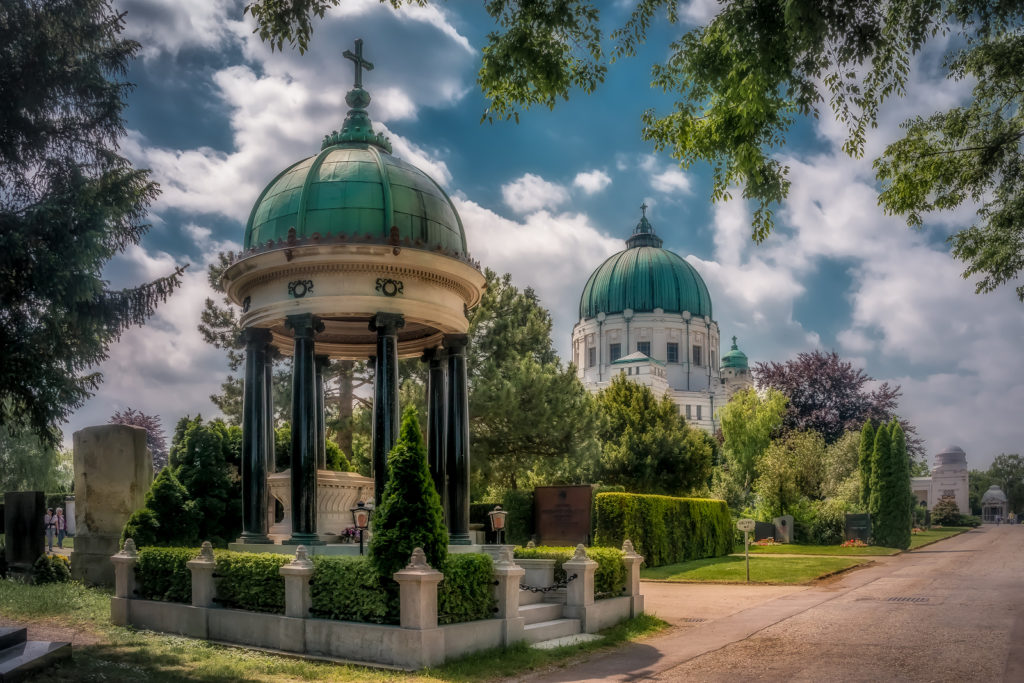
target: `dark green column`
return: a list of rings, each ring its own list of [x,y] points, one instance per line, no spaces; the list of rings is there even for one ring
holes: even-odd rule
[[[291,479],[292,535],[287,544],[317,545],[322,544],[317,535],[316,520],[317,505],[316,435],[316,382],[314,334],[323,328],[322,323],[310,314],[287,316],[286,323],[294,334],[293,375],[292,380]]]
[[[273,390],[273,362],[280,357],[280,353],[276,347],[268,345],[265,369],[266,395],[265,408],[266,412],[265,425],[265,437],[267,441],[268,472],[273,473],[277,471],[276,460],[276,447]]]
[[[425,349],[422,360],[428,363],[427,403],[428,419],[427,445],[428,449],[428,463],[433,481],[440,498],[446,522],[449,518],[445,461],[446,443],[446,409],[445,354],[442,348]]]
[[[315,358],[316,374],[316,392],[317,406],[316,410],[317,428],[317,469],[326,469],[326,453],[325,396],[323,372],[329,365],[329,357],[318,354]]]
[[[449,543],[455,545],[467,545],[471,543],[469,532],[469,513],[470,491],[468,395],[466,356],[467,335],[445,335],[444,342],[447,352],[447,389],[446,466],[449,511],[448,516]]]
[[[372,445],[375,505],[379,505],[387,480],[387,457],[398,438],[400,417],[398,401],[397,342],[399,329],[404,326],[404,318],[400,314],[378,313],[371,320],[369,328],[377,333],[376,346],[373,407],[374,415]]]
[[[241,472],[242,484],[243,531],[239,543],[263,544],[271,542],[267,535],[269,497],[267,483],[268,465],[266,411],[270,388],[267,383],[268,345],[272,337],[268,330],[257,328],[248,328],[241,333],[246,349],[245,371],[243,397]]]

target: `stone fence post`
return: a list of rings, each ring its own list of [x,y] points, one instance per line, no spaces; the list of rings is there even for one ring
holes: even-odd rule
[[[402,570],[392,576],[400,584],[400,624],[402,628],[419,630],[434,629],[438,627],[437,602],[437,586],[443,578],[443,574],[429,566],[422,548],[416,547],[412,553],[409,564]]]
[[[133,539],[127,538],[123,549],[111,557],[111,561],[114,566],[115,582],[115,594],[111,601],[111,623],[118,625],[129,625],[129,607],[127,601],[135,597],[136,579],[134,570],[138,557],[137,550]]]
[[[630,617],[635,617],[644,612],[644,600],[639,588],[640,566],[643,561],[643,557],[636,553],[631,540],[625,539],[622,549],[624,555],[623,560],[626,570],[627,577],[626,586],[626,593],[631,599]]]
[[[494,572],[496,583],[494,594],[497,606],[497,617],[505,620],[503,637],[505,646],[524,639],[524,632],[525,620],[519,614],[520,583],[526,572],[524,568],[517,565],[513,558],[513,551],[509,545],[500,550],[498,559],[494,565]]]
[[[568,580],[566,598],[566,606],[564,610],[564,615],[569,618],[579,618],[584,632],[593,632],[597,630],[596,623],[588,623],[587,614],[588,610],[594,603],[594,596],[595,574],[598,567],[598,563],[587,558],[584,545],[578,544],[573,558],[562,565]]]
[[[308,549],[303,545],[299,545],[296,549],[296,555],[294,561],[280,567],[279,572],[284,578],[285,584],[285,617],[308,618],[311,604],[310,578],[314,571],[314,564],[308,557]]]
[[[209,541],[203,541],[199,555],[186,563],[192,574],[192,607],[213,607],[216,589],[215,588],[214,573],[216,565],[212,546]]]

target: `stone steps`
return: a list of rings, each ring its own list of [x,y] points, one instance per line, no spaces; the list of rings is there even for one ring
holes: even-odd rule
[[[59,661],[71,657],[71,644],[67,642],[27,641],[27,628],[0,628],[0,681],[7,683],[21,680],[33,673]]]
[[[579,634],[581,630],[580,620],[560,618],[528,625],[524,628],[525,641],[532,644],[572,635]]]
[[[556,603],[548,603],[540,602],[527,605],[520,605],[519,612],[519,616],[523,618],[525,626],[537,623],[559,619],[562,617],[563,605]]]

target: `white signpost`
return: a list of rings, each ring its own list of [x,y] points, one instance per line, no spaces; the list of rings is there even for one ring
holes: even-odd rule
[[[750,579],[749,562],[749,533],[755,529],[755,521],[751,519],[741,519],[737,521],[737,528],[744,532],[745,564],[746,562],[746,580],[749,584]]]

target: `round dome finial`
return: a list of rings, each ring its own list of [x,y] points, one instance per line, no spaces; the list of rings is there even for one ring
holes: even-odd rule
[[[392,148],[389,141],[381,134],[375,133],[366,109],[371,101],[371,96],[362,86],[362,70],[372,71],[374,67],[372,63],[364,59],[362,53],[363,39],[355,39],[355,52],[344,50],[343,57],[353,62],[355,75],[354,86],[346,95],[345,101],[351,108],[346,116],[341,132],[335,131],[324,137],[321,150],[346,142],[362,142],[377,145],[391,154]]]
[[[640,207],[642,211],[642,217],[634,229],[632,236],[626,240],[627,248],[632,248],[642,246],[650,246],[660,248],[664,241],[655,234],[652,226],[646,216],[647,205],[644,202]]]
[[[747,356],[738,348],[737,337],[733,335],[732,342],[730,351],[723,356],[721,360],[721,369],[729,368],[742,369],[749,369],[749,364]]]

